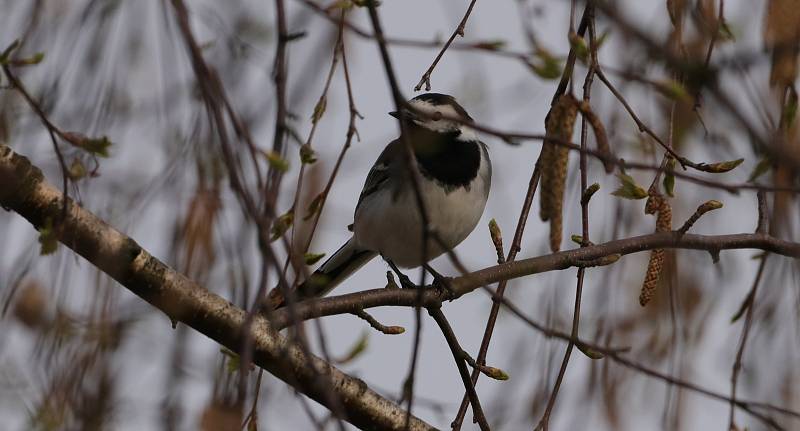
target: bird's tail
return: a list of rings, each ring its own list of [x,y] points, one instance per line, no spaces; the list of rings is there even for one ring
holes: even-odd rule
[[[332,290],[357,270],[377,255],[374,251],[360,250],[351,238],[330,257],[304,282],[298,286],[294,296],[295,300],[300,301],[306,299],[323,296]],[[268,300],[273,309],[277,309],[286,305],[286,300],[277,288],[270,292]]]

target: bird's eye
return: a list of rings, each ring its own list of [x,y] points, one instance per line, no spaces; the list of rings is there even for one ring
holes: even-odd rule
[[[432,119],[435,121],[438,121],[442,119],[443,118],[443,114],[441,112],[437,111],[432,115]]]

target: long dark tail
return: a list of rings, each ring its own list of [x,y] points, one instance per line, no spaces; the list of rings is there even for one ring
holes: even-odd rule
[[[311,298],[324,296],[332,290],[378,254],[371,251],[358,249],[351,238],[328,259],[304,282],[295,290],[295,300],[299,301]],[[276,288],[270,294],[269,300],[274,309],[287,305],[285,299]]]

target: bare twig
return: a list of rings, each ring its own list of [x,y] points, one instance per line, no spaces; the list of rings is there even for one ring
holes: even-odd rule
[[[374,329],[384,334],[390,335],[394,335],[401,334],[405,332],[404,328],[400,326],[388,326],[384,325],[379,322],[372,316],[364,310],[357,310],[351,313],[364,320]]]
[[[709,200],[699,206],[693,214],[686,221],[677,231],[681,234],[685,234],[701,216],[710,211],[722,208],[722,203],[718,201],[714,200]]]
[[[452,353],[467,394],[468,394],[474,417],[480,428],[483,431],[489,430],[489,426],[480,404],[476,391],[465,363],[464,352],[460,346],[456,336],[443,313],[440,307],[429,307],[428,312],[440,328],[445,338]]]
[[[768,224],[768,211],[766,199],[766,195],[763,191],[759,191],[757,194],[758,221],[757,224],[756,233],[766,234],[768,231],[767,222]]]
[[[745,318],[735,359],[731,373],[731,385],[729,421],[729,430],[735,430],[735,410],[737,398],[737,386],[739,374],[741,370],[744,352],[748,338],[752,325],[753,311],[755,307],[755,297],[762,278],[767,261],[768,254],[764,254],[761,258],[757,272],[751,288],[742,306],[746,311]],[[741,309],[737,315],[741,315]]]
[[[464,16],[455,30],[442,47],[440,51],[432,63],[423,75],[418,83],[414,88],[414,91],[419,91],[424,83],[425,86],[425,90],[429,92],[431,88],[430,79],[432,73],[441,58],[453,42],[456,36],[464,37],[466,23],[474,7],[477,0],[471,0],[471,1],[466,11]]]

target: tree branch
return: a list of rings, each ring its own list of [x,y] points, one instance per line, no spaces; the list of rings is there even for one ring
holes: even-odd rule
[[[607,263],[604,258],[616,255],[625,255],[660,248],[704,250],[714,254],[721,250],[744,249],[759,249],[794,258],[800,258],[800,243],[785,241],[768,235],[743,233],[723,235],[682,234],[676,230],[637,236],[516,261],[493,266],[451,279],[449,284],[454,297],[435,286],[415,290],[395,289],[376,289],[300,302],[295,309],[297,319],[304,320],[325,316],[353,312],[360,308],[365,309],[383,306],[433,307],[448,299],[456,299],[485,285],[530,275],[573,267],[585,267],[587,262]],[[276,327],[283,328],[290,323],[286,310],[281,309],[274,312],[273,316]]]
[[[161,310],[174,322],[182,322],[235,352],[241,346],[244,336],[241,330],[245,322],[245,312],[221,297],[205,289],[152,256],[132,239],[124,235],[88,211],[71,202],[58,237],[60,241],[134,293]],[[299,347],[278,334],[265,318],[256,315],[250,326],[253,348],[253,359],[255,363],[309,397],[331,409],[327,392],[333,391],[344,410],[347,421],[364,430],[404,430],[406,412],[395,403],[379,395],[367,387],[363,381],[349,376],[318,357],[304,354]],[[28,159],[15,153],[6,144],[0,146],[0,205],[23,216],[37,229],[45,225],[46,220],[58,218],[63,207],[63,194],[46,181],[40,169],[32,165]],[[408,430],[432,430],[436,428],[411,415]],[[332,385],[319,385],[318,378],[320,371],[327,374]]]

